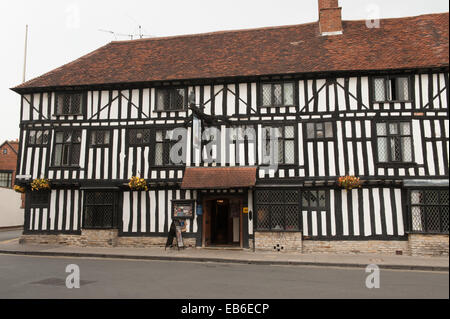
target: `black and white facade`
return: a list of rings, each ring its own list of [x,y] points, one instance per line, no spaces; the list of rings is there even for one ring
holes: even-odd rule
[[[85,229],[118,229],[118,237],[157,237],[166,238],[172,221],[174,200],[193,200],[195,207],[202,205],[202,214],[187,220],[185,238],[192,238],[196,246],[220,244],[235,245],[245,248],[258,246],[256,233],[299,233],[304,241],[407,241],[409,233],[432,234],[448,234],[449,122],[449,71],[448,66],[436,68],[288,74],[130,84],[123,83],[37,89],[21,93],[20,144],[16,183],[27,185],[35,178],[48,178],[52,184],[49,192],[27,192],[24,235],[61,234],[81,235]],[[252,187],[207,189],[186,189],[181,187],[185,171],[189,167],[249,167],[256,168],[256,183]],[[269,127],[279,129],[278,150],[280,161],[277,169],[266,169],[263,159],[263,136]],[[172,164],[169,154],[173,142],[167,133],[177,128],[187,128],[185,164]],[[206,162],[204,157],[206,141],[201,139],[200,133],[211,126],[219,129],[220,149],[213,148],[214,163]],[[337,178],[348,175],[357,176],[363,181],[362,188],[347,190],[337,186]],[[144,177],[149,185],[149,191],[130,191],[126,185],[132,176]],[[197,121],[190,104],[194,96],[196,110],[214,121]],[[244,135],[245,130],[251,128],[257,136]]]

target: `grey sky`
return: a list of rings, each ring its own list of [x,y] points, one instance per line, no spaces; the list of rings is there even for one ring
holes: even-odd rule
[[[25,25],[29,23],[28,57],[26,79],[33,78],[71,61],[115,39],[112,34],[98,31],[100,29],[109,30],[123,34],[138,34],[138,24],[142,25],[144,35],[162,36],[280,25],[285,25],[312,22],[318,19],[317,0],[229,0],[225,1],[197,0],[188,1],[178,0],[152,1],[126,0],[65,0],[16,1],[0,1],[0,30],[2,34],[2,44],[0,52],[0,144],[6,139],[11,140],[19,137],[19,96],[8,88],[21,83],[22,77]],[[449,12],[448,0],[340,0],[344,20],[359,20],[368,18],[369,10],[379,9],[381,18],[412,16],[429,13]],[[116,40],[125,40],[130,38],[118,35]]]

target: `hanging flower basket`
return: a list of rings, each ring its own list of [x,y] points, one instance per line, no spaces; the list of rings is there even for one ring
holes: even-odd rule
[[[339,177],[338,181],[338,185],[348,190],[350,190],[354,188],[360,188],[362,184],[359,177],[351,176],[342,176],[344,177]]]
[[[147,191],[148,189],[147,183],[145,179],[137,177],[138,176],[133,176],[129,181],[128,185],[131,190],[143,191]]]
[[[20,193],[25,193],[26,189],[25,188],[18,185],[14,185],[14,191]]]
[[[32,191],[50,190],[50,183],[48,179],[34,179],[31,183],[31,187]]]

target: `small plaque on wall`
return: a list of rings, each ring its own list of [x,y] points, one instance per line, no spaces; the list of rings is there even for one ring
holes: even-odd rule
[[[173,213],[172,214],[173,218],[181,218],[190,219],[194,217],[194,206],[195,201],[193,200],[172,200]]]

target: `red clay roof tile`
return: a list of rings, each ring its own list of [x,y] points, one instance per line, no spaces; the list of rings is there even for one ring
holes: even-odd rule
[[[380,28],[367,28],[365,21],[343,21],[343,35],[327,36],[320,36],[318,23],[256,29],[218,32],[203,34],[112,42],[72,62],[13,88],[14,90],[49,87],[161,81],[171,80],[217,78],[244,76],[341,71],[382,70],[439,67],[449,67],[449,13],[442,13],[403,18],[381,20]]]

